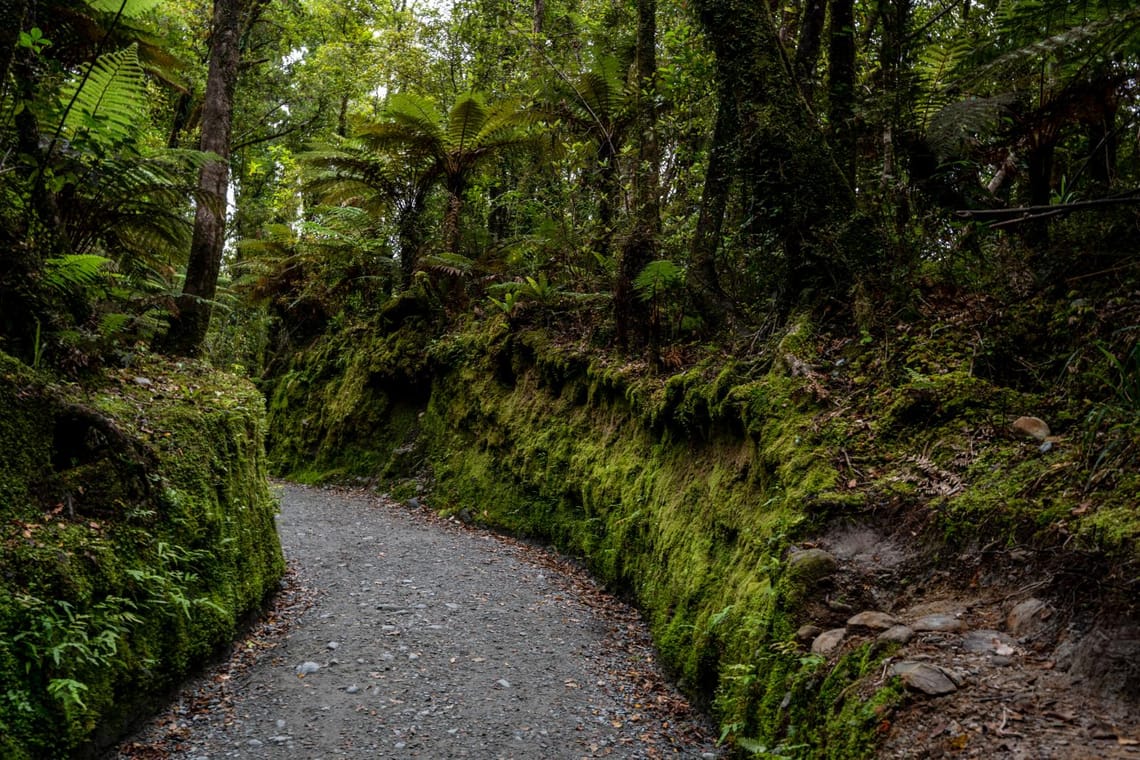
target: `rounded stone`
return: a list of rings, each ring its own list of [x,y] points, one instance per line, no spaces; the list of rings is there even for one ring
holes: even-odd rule
[[[1029,416],[1021,416],[1012,423],[1012,429],[1018,434],[1041,441],[1043,441],[1051,435],[1051,431],[1047,423],[1043,420],[1037,417]]]
[[[805,645],[809,645],[819,634],[823,632],[823,629],[816,625],[812,624],[805,624],[798,629],[795,635],[796,641]]]
[[[852,628],[862,628],[874,630],[887,630],[898,624],[898,621],[892,616],[886,613],[877,611],[865,611],[857,614],[848,619],[847,623],[847,627]]]
[[[914,630],[905,625],[896,625],[891,627],[879,634],[878,640],[884,642],[897,643],[903,645],[907,644],[914,637]]]
[[[847,628],[839,628],[826,631],[817,636],[813,642],[811,648],[812,654],[823,655],[827,655],[834,651],[842,642],[846,636],[847,632]]]
[[[788,572],[791,577],[801,582],[812,583],[823,579],[833,574],[838,566],[836,558],[827,551],[815,548],[793,552],[788,559]]]
[[[948,614],[937,613],[924,616],[910,623],[910,627],[916,632],[941,632],[960,633],[966,629],[965,624],[955,616]]]
[[[1007,630],[1014,636],[1019,637],[1030,636],[1040,631],[1047,624],[1047,620],[1052,614],[1053,610],[1047,603],[1039,599],[1032,597],[1023,601],[1014,607],[1007,616],[1006,623]]]
[[[932,696],[939,696],[952,693],[957,690],[957,686],[942,670],[929,664],[910,661],[902,661],[894,664],[891,669],[892,674],[900,676],[905,686],[910,689]]]

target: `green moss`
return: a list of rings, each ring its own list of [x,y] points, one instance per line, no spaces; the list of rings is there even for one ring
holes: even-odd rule
[[[12,498],[0,507],[0,652],[0,680],[13,686],[0,696],[0,748],[5,757],[72,757],[115,738],[140,709],[149,709],[151,699],[233,638],[241,618],[259,607],[276,586],[284,568],[273,519],[276,507],[265,480],[263,401],[252,387],[193,363],[178,368],[148,361],[129,372],[112,372],[86,385],[54,386],[1,354],[0,396],[13,400],[0,412],[0,437],[23,435],[22,455],[5,461],[4,481]]]
[[[877,344],[844,343],[843,362],[829,366],[816,347],[829,342],[804,314],[797,314],[784,334],[749,359],[707,358],[674,376],[656,376],[642,363],[565,347],[542,330],[508,331],[502,320],[470,325],[427,342],[421,396],[403,406],[392,401],[403,380],[385,374],[352,352],[387,351],[396,366],[421,366],[399,352],[419,350],[403,331],[329,339],[300,355],[276,388],[305,377],[303,391],[286,391],[273,422],[285,442],[281,461],[310,462],[304,477],[409,477],[426,471],[434,480],[434,503],[446,511],[467,510],[487,525],[546,540],[585,559],[593,573],[612,588],[632,596],[642,609],[664,661],[690,692],[705,702],[741,747],[761,745],[805,757],[863,757],[872,755],[879,726],[900,695],[897,685],[868,686],[882,652],[863,648],[830,663],[799,653],[789,641],[820,593],[815,584],[798,582],[785,569],[788,548],[825,530],[831,524],[886,507],[929,529],[924,538],[961,546],[979,539],[1132,548],[1140,520],[1125,499],[1104,485],[1084,507],[1088,451],[1061,438],[1047,451],[1008,432],[1012,418],[1047,408],[1048,400],[973,374],[969,341],[950,341],[940,332],[905,331],[888,353]],[[359,419],[384,430],[359,441],[346,434]],[[335,459],[345,445],[361,447],[348,470]],[[1140,487],[1140,478],[1117,467],[1111,481]],[[1062,407],[1053,419],[1072,422],[1080,416]],[[324,405],[353,411],[345,417],[322,411]],[[340,368],[331,372],[323,362],[335,355]]]

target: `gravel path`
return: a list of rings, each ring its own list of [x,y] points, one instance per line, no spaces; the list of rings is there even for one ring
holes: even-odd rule
[[[175,757],[215,760],[219,758],[592,758],[715,758],[721,756],[701,719],[657,671],[651,646],[636,613],[600,590],[576,566],[543,550],[442,520],[425,509],[400,505],[363,493],[311,489],[284,485],[279,529],[292,572],[273,610],[236,648],[230,660],[191,684],[166,711],[108,756],[122,760]]]

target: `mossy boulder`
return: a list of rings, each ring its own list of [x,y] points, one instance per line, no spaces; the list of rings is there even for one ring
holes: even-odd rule
[[[285,568],[273,521],[276,508],[265,478],[263,400],[250,384],[193,363],[176,366],[152,360],[126,371],[113,371],[79,384],[56,383],[0,353],[0,443],[6,448],[0,463],[0,676],[7,689],[0,696],[0,755],[13,758],[82,757],[114,739],[135,716],[233,638],[243,618],[258,609],[276,586]]]

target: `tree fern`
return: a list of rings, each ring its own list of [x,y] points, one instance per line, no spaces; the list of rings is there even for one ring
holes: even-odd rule
[[[469,258],[460,254],[451,252],[440,252],[442,253],[425,256],[422,261],[424,267],[453,277],[461,277],[469,275],[475,263]]]
[[[941,160],[963,155],[968,144],[985,140],[995,134],[1001,126],[1003,118],[1016,99],[1016,93],[1004,93],[989,97],[971,97],[949,102],[930,118],[926,131],[926,141]]]
[[[680,284],[684,277],[684,270],[671,261],[666,259],[652,261],[643,268],[633,281],[633,287],[639,299],[646,303],[660,298],[667,290]]]
[[[936,44],[932,44],[923,49],[915,66],[915,75],[921,90],[921,94],[916,103],[916,116],[920,129],[925,130],[935,115],[953,100],[950,93],[953,72],[964,51],[962,41],[949,41]]]
[[[138,59],[137,45],[132,45],[124,49],[102,55],[77,78],[61,87],[60,97],[64,105],[63,132],[73,140],[86,137],[99,144],[112,144],[122,142],[133,136],[146,116],[146,95],[145,76]]]
[[[995,35],[996,40],[1011,40],[1015,45],[987,45],[978,47],[978,52],[993,51],[998,54],[984,62],[964,58],[958,75],[965,81],[1006,80],[1027,74],[1036,76],[1036,67],[1029,65],[1045,59],[1071,60],[1079,70],[1090,58],[1099,57],[1105,61],[1127,49],[1135,51],[1140,45],[1140,7],[1091,17],[1063,12],[1065,8],[1075,7],[1088,10],[1084,4],[1061,3],[1062,8],[1048,18],[1055,31],[1047,31],[1044,36],[1026,38],[1020,30],[1041,28],[1040,24],[1027,24],[1024,16],[1026,3],[1014,3],[1012,9],[1007,12]]]

